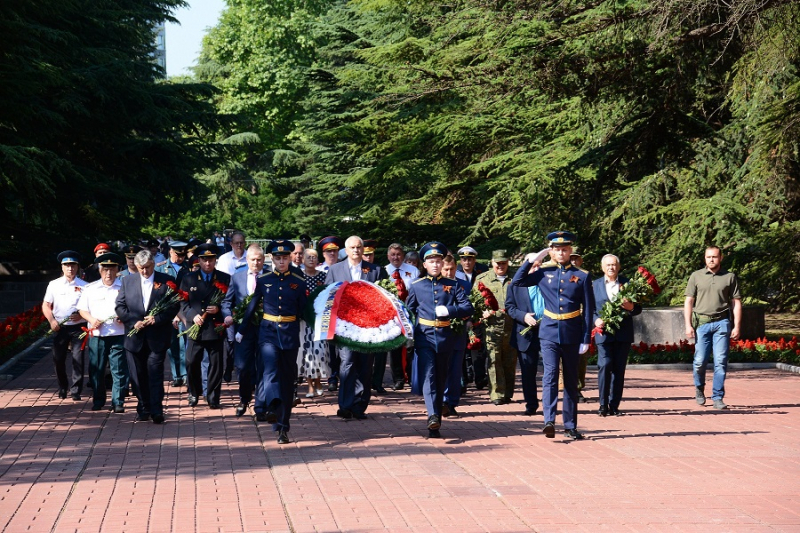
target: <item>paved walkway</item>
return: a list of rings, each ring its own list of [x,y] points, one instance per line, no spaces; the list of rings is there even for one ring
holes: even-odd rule
[[[694,404],[690,373],[684,370],[629,370],[623,417],[601,418],[594,414],[597,403],[585,404],[579,425],[589,437],[585,441],[547,440],[541,433],[541,417],[524,417],[520,403],[499,407],[488,404],[485,393],[470,393],[459,420],[444,420],[442,440],[426,440],[424,405],[406,391],[381,396],[370,409],[367,422],[336,419],[333,395],[305,402],[295,412],[289,445],[279,446],[272,432],[249,417],[234,417],[234,386],[224,386],[223,411],[187,407],[185,390],[167,389],[167,424],[133,423],[133,408],[121,415],[89,411],[90,401],[58,400],[49,356],[0,389],[0,529],[8,532],[277,531],[590,531],[800,531],[800,376],[773,370],[732,371],[727,384],[730,410],[721,412]],[[588,397],[596,392],[590,378]]]

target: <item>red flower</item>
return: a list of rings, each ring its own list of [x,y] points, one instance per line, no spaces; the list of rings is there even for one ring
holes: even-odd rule
[[[396,310],[385,298],[377,297],[376,290],[373,285],[367,282],[357,282],[346,284],[343,290],[337,313],[338,317],[363,328],[374,328],[385,324],[394,319],[396,315]]]
[[[499,305],[493,293],[485,286],[483,282],[479,282],[478,289],[481,295],[484,299],[485,304],[490,310],[495,311],[499,310]]]
[[[219,281],[214,281],[213,284],[218,290],[224,294],[226,294],[228,290],[228,285],[225,284]]]
[[[657,295],[662,291],[654,275],[648,271],[645,267],[639,265],[638,271],[651,288],[653,292],[653,294]]]
[[[178,288],[176,284],[172,281],[167,281],[166,283],[169,289],[170,289],[173,291],[178,292]]]

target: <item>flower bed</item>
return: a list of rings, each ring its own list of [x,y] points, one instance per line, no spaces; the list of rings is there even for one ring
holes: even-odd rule
[[[729,362],[778,362],[800,366],[800,348],[796,336],[788,341],[782,338],[777,341],[770,341],[766,339],[731,341],[730,348]],[[687,341],[676,343],[658,344],[650,345],[643,343],[632,345],[628,360],[628,364],[651,364],[692,363],[694,355],[694,344]],[[590,348],[589,364],[597,364],[597,348],[593,343]]]
[[[24,349],[34,341],[42,337],[48,330],[48,324],[41,311],[41,305],[37,305],[32,308],[20,314],[8,317],[0,324],[0,363],[4,362]]]

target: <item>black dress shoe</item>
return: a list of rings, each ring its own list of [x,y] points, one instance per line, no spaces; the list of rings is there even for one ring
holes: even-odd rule
[[[580,403],[586,403],[587,401],[587,399],[582,395],[581,391],[578,391],[578,395],[577,402]]]
[[[437,439],[442,438],[439,430],[437,429],[429,429],[428,434],[428,438],[435,438]]]
[[[293,402],[293,406],[295,407],[301,404],[302,402],[302,400],[297,396],[296,395]]]
[[[405,385],[404,381],[396,381],[393,386],[393,390],[403,390],[403,389]]]
[[[450,407],[450,417],[453,418],[459,418],[459,416],[460,416],[455,407]]]
[[[267,414],[262,412],[258,412],[260,413],[256,413],[255,417],[256,421],[261,422],[267,422]]]
[[[581,433],[576,429],[568,429],[564,431],[565,436],[573,440],[580,440],[584,439],[584,435]]]
[[[387,390],[383,387],[378,387],[380,388],[376,388],[375,391],[376,395],[380,395],[388,393],[387,392]]]
[[[476,381],[475,384],[475,389],[478,390],[482,390],[487,386],[487,382],[483,381],[480,382]]]
[[[67,390],[65,389],[59,389],[58,391],[58,395],[60,399],[66,399],[67,395]]]
[[[209,406],[210,410],[211,409],[217,410],[222,408],[221,407],[220,403],[210,403]]]
[[[447,404],[443,404],[441,410],[442,417],[446,418],[451,416],[451,407]]]
[[[147,421],[150,419],[150,415],[148,414],[137,414],[136,418],[135,419],[136,422],[142,422]]]
[[[290,441],[286,430],[280,430],[278,434],[277,443],[280,444],[288,444]]]
[[[434,415],[429,416],[427,425],[427,429],[432,430],[438,430],[441,426],[441,422],[440,417],[434,414]]]
[[[117,405],[113,407],[113,412],[117,414],[120,414],[125,412],[125,410],[124,406],[120,405]]]
[[[337,412],[337,416],[346,420],[354,418],[353,417],[353,412],[347,409],[338,409]]]
[[[335,379],[330,379],[328,383],[328,391],[330,392],[334,392],[338,390],[338,381]]]
[[[71,394],[71,399],[74,401],[80,401],[81,399],[81,398],[80,394],[76,393],[72,393],[74,394]]]
[[[360,420],[364,420],[368,419],[368,415],[367,415],[364,413],[354,413],[353,416],[355,419]]]
[[[598,410],[597,414],[602,417],[608,416],[609,412],[608,407],[604,405],[602,405]]]
[[[224,371],[223,379],[225,383],[229,383],[232,379],[232,368],[230,368]]]
[[[198,403],[198,398],[195,396],[189,395],[187,399],[188,399],[188,405],[191,407],[195,407]]]
[[[504,403],[503,399],[495,399],[497,400],[492,400],[492,403],[497,406],[504,405],[505,401]]]
[[[155,414],[157,415],[152,415],[152,420],[154,424],[163,424],[165,419],[163,415],[164,414]]]
[[[544,435],[545,434],[546,438],[551,438],[551,439],[555,437],[555,427],[553,422],[547,422],[544,427],[543,430]]]
[[[610,408],[608,412],[609,415],[612,416],[624,416],[624,412],[623,412],[618,409],[614,408]]]
[[[182,384],[180,379],[176,379],[172,381],[171,386],[174,387],[180,387]]]
[[[243,416],[247,409],[248,405],[244,402],[240,402],[237,406],[235,412],[235,417],[239,417]]]
[[[265,417],[266,422],[273,424],[277,423],[278,418],[276,413],[272,411],[267,411],[265,414],[266,419]]]
[[[524,412],[524,415],[529,416],[534,416],[536,413],[538,408],[532,408],[534,409],[528,408],[526,408]]]

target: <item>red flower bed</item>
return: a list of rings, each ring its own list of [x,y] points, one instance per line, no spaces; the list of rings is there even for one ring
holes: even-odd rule
[[[42,314],[40,303],[35,306],[20,314],[8,317],[0,324],[0,362],[4,361],[25,348],[27,344],[39,337],[50,327]]]

